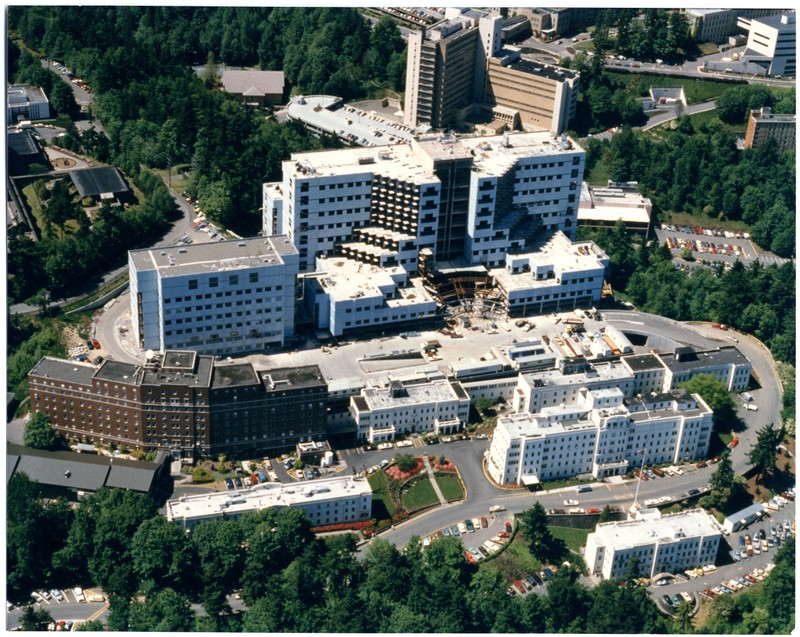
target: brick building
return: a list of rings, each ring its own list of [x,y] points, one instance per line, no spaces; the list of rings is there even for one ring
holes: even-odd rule
[[[317,366],[255,371],[251,364],[218,364],[210,357],[187,351],[168,350],[163,356],[154,358],[144,366],[107,360],[99,367],[45,356],[29,373],[29,388],[32,411],[46,412],[54,429],[69,439],[145,449],[168,449],[186,456],[210,456],[222,453],[237,455],[294,447],[297,442],[314,439],[326,434],[327,387]]]

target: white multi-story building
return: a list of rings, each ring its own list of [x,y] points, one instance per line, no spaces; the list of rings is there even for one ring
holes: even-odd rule
[[[533,253],[505,255],[505,268],[490,269],[490,273],[500,294],[504,298],[509,316],[524,316],[585,307],[598,304],[601,298],[605,267],[609,264],[609,257],[593,242],[572,243],[561,231],[557,231],[542,249]]]
[[[382,268],[342,257],[319,259],[318,274],[304,278],[306,304],[317,328],[328,330],[333,336],[394,328],[406,324],[415,325],[436,315],[437,303],[422,284],[419,278],[410,278],[408,272],[400,266]]]
[[[520,374],[512,399],[512,407],[515,412],[523,412],[536,413],[545,408],[561,405],[571,405],[582,399],[581,390],[586,389],[592,390],[601,389],[618,388],[626,398],[633,396],[635,384],[633,374],[619,360],[605,363],[585,364],[573,373],[565,373],[563,365],[558,369],[554,369]]]
[[[178,499],[169,500],[166,505],[166,518],[190,530],[205,521],[219,519],[238,519],[244,514],[274,507],[295,507],[303,510],[312,527],[325,525],[369,520],[371,515],[372,491],[368,481],[359,477],[337,477],[328,479],[322,479],[303,484],[289,484],[263,483],[244,490],[187,496],[182,496]]]
[[[342,255],[368,263],[398,265],[412,273],[416,272],[418,251],[429,247],[440,260],[459,259],[492,267],[503,266],[508,250],[521,250],[536,233],[551,234],[559,229],[572,237],[576,225],[578,200],[586,153],[567,138],[555,139],[550,133],[520,133],[490,138],[459,139],[434,137],[378,148],[362,148],[294,154],[283,166],[283,182],[263,185],[263,233],[286,232],[299,250],[301,272],[313,272],[317,257]]]
[[[707,453],[711,432],[711,411],[700,397],[681,390],[626,400],[619,388],[581,390],[573,403],[541,408],[535,413],[518,413],[499,419],[489,451],[487,469],[492,478],[499,484],[530,484],[588,474],[598,478],[624,474],[641,458],[651,465],[703,457]]]
[[[366,440],[372,443],[392,440],[398,435],[433,432],[437,434],[450,434],[460,430],[469,417],[470,397],[459,383],[440,379],[428,381],[410,381],[393,380],[385,387],[369,387],[362,390],[360,395],[352,397],[350,409],[357,427],[358,440]]]
[[[678,348],[672,353],[663,353],[658,355],[665,368],[663,390],[675,389],[698,374],[705,374],[715,376],[724,384],[728,391],[742,391],[748,388],[753,364],[734,346],[721,347],[714,350],[697,350],[688,346]]]
[[[585,561],[591,573],[607,579],[613,579],[626,577],[634,557],[638,558],[639,572],[646,577],[652,577],[660,573],[679,573],[685,570],[714,563],[721,538],[720,529],[713,517],[702,509],[696,509],[663,515],[656,509],[650,509],[632,519],[598,524],[594,532],[589,534],[586,542]]]
[[[190,349],[200,353],[221,355],[261,350],[270,346],[282,346],[294,333],[295,285],[298,269],[298,252],[287,236],[271,236],[183,246],[168,246],[129,251],[129,264],[132,325],[135,341],[141,349],[163,350],[172,349]]]

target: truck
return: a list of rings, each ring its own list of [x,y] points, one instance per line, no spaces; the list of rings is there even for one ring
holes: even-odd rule
[[[749,403],[745,405],[745,409],[749,411],[756,411],[758,410],[758,406],[754,404],[750,403]]]
[[[741,393],[741,398],[748,403],[753,401],[754,399],[753,395],[749,392],[746,391]]]
[[[506,507],[502,505],[493,505],[489,508],[489,512],[492,514],[505,511]]]

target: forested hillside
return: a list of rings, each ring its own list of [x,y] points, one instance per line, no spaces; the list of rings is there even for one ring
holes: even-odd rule
[[[382,539],[373,539],[363,558],[357,560],[355,536],[345,535],[316,540],[302,511],[293,508],[269,509],[234,520],[206,521],[188,536],[181,527],[158,516],[148,496],[105,488],[72,510],[64,503],[41,499],[39,487],[18,474],[8,484],[8,582],[10,600],[25,598],[32,586],[101,586],[110,597],[109,630],[379,633],[546,632],[647,634],[691,631],[691,619],[669,620],[660,613],[645,588],[606,581],[590,589],[579,581],[576,570],[563,566],[549,583],[546,593],[512,597],[506,593],[508,582],[501,570],[490,562],[478,566],[467,564],[459,538],[439,538],[424,549],[417,538],[401,551]],[[776,569],[758,590],[714,601],[706,628],[712,632],[740,632],[786,633],[793,625],[794,544],[790,541],[775,557]],[[232,613],[227,596],[240,590],[247,607],[242,614]],[[205,613],[196,613],[189,603],[201,603]],[[92,622],[86,629],[101,630],[100,622]]]

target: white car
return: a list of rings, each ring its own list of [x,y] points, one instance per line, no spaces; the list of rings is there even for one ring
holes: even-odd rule
[[[80,603],[82,602],[86,602],[86,597],[81,587],[75,587],[73,590],[73,594],[75,595],[76,601]]]
[[[577,506],[579,503],[579,501],[572,499],[563,500],[564,506]]]

